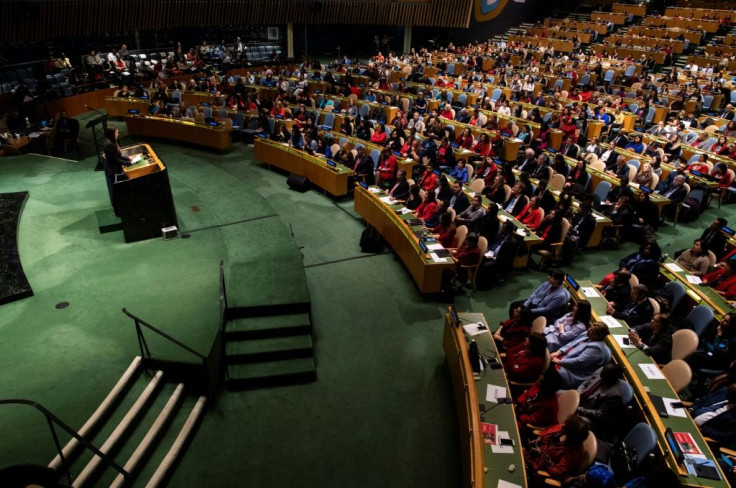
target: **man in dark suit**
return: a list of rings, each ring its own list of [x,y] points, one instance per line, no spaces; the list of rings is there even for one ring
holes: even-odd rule
[[[513,215],[517,215],[523,208],[527,202],[527,198],[523,194],[525,187],[524,183],[518,182],[512,187],[511,195],[508,200],[504,203],[503,208],[509,213]]]
[[[730,120],[729,121],[734,119],[734,115],[733,106],[731,103],[727,104],[724,110],[719,116],[719,117],[723,119]]]
[[[703,233],[700,238],[702,245],[709,250],[713,251],[719,261],[723,256],[727,240],[721,229],[727,225],[726,219],[720,217],[715,219],[707,229]]]
[[[105,138],[103,148],[104,152],[103,167],[106,179],[110,200],[116,216],[118,213],[117,203],[114,186],[116,175],[123,174],[123,166],[129,166],[132,164],[130,158],[124,156],[118,142],[119,131],[115,128],[109,127],[105,130]]]
[[[531,197],[537,197],[540,206],[545,212],[547,214],[555,207],[557,203],[553,195],[548,189],[548,179],[540,179],[536,188]]]
[[[406,170],[400,168],[397,172],[397,177],[396,181],[389,191],[389,195],[393,198],[397,200],[405,200],[408,198],[410,191],[410,187],[406,177]]]
[[[559,152],[568,157],[577,158],[578,154],[580,150],[579,146],[576,145],[573,136],[568,136],[565,140],[560,148]]]
[[[670,200],[674,204],[678,204],[682,202],[686,198],[687,194],[687,189],[684,185],[686,179],[685,175],[679,174],[675,176],[675,177],[671,185],[664,188],[662,192],[662,195]]]
[[[483,288],[488,288],[492,287],[497,283],[499,275],[505,272],[511,268],[513,260],[519,245],[519,241],[515,233],[515,227],[510,221],[506,221],[501,226],[498,236],[489,244],[488,251],[481,264],[478,274],[477,281],[479,286]]]
[[[549,179],[551,176],[551,171],[549,166],[549,162],[548,158],[546,154],[540,154],[537,158],[536,165],[530,175],[532,178],[539,179]]]
[[[531,173],[536,165],[536,161],[535,154],[533,149],[527,148],[525,151],[524,156],[520,157],[517,162],[517,166],[520,171],[525,171]]]
[[[448,203],[447,209],[451,208],[455,210],[456,214],[460,214],[461,213],[470,206],[470,202],[467,196],[463,191],[462,184],[457,181],[453,183],[453,195]]]
[[[580,400],[577,414],[589,423],[596,435],[605,439],[610,439],[616,428],[615,421],[623,412],[623,391],[619,380],[623,377],[623,369],[621,365],[611,362],[597,370],[576,389],[580,395]]]
[[[653,308],[647,296],[648,292],[646,285],[639,284],[631,288],[631,301],[624,309],[617,310],[615,304],[609,302],[607,306],[607,313],[618,319],[625,320],[630,327],[641,325],[651,321],[653,314]]]
[[[629,142],[627,135],[624,131],[620,131],[616,137],[609,142],[613,146],[621,148],[625,147]]]

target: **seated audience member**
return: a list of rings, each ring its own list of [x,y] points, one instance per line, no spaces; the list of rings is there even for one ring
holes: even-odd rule
[[[437,212],[438,208],[434,191],[429,191],[425,193],[424,198],[421,204],[417,208],[415,212],[417,218],[425,222],[432,220]]]
[[[736,358],[736,312],[729,312],[717,325],[706,332],[696,351],[688,360],[691,367],[696,374],[703,370],[726,371]]]
[[[515,402],[515,411],[520,428],[523,431],[524,426],[529,425],[543,428],[548,427],[557,423],[558,409],[557,393],[562,386],[562,379],[557,371],[552,367],[548,367],[542,376],[538,379],[536,383],[518,397]]]
[[[700,238],[701,243],[709,250],[714,252],[716,258],[720,260],[724,256],[726,241],[726,237],[722,231],[723,227],[727,226],[727,220],[723,218],[715,218],[709,227],[705,229]]]
[[[539,205],[547,214],[556,206],[556,202],[555,198],[552,193],[548,188],[548,182],[545,178],[541,180],[539,180],[536,188],[531,196],[536,197],[539,201]]]
[[[692,248],[685,251],[676,258],[675,262],[694,276],[702,276],[706,274],[710,266],[710,260],[707,248],[704,248],[700,239],[696,239],[693,244]]]
[[[456,216],[456,223],[459,225],[465,225],[472,231],[476,230],[478,224],[485,214],[485,210],[482,205],[482,195],[474,195],[472,198],[471,205]]]
[[[617,426],[616,421],[623,412],[623,393],[620,381],[623,376],[623,367],[618,364],[611,362],[597,370],[576,389],[580,395],[580,400],[577,414],[587,422],[598,437],[610,440],[615,436]]]
[[[488,250],[482,261],[478,273],[477,280],[477,285],[482,288],[492,288],[497,282],[500,275],[511,268],[515,256],[519,245],[519,241],[515,232],[515,226],[509,221],[505,221],[500,228],[500,232],[493,238],[489,240]],[[497,213],[497,207],[491,206],[484,220],[489,219],[489,215],[495,208]],[[493,214],[492,218],[497,221],[497,217]]]
[[[585,301],[573,301],[571,311],[566,314],[553,323],[545,327],[544,332],[550,352],[554,352],[576,339],[586,332],[591,319],[591,306],[589,302]]]
[[[606,312],[618,319],[625,320],[630,327],[634,327],[649,322],[653,314],[653,308],[648,298],[648,288],[644,284],[639,284],[631,287],[631,298],[628,304],[622,308],[617,309],[615,303],[608,302]]]
[[[688,191],[684,184],[686,181],[686,177],[680,173],[674,179],[672,183],[664,188],[661,193],[664,197],[669,199],[671,203],[668,207],[681,203],[687,195]]]
[[[736,445],[736,407],[736,382],[728,386],[724,386],[696,401],[690,408],[691,416],[703,435],[714,440],[724,447],[733,449]]]
[[[638,252],[632,253],[619,261],[619,269],[624,269],[637,276],[639,282],[648,285],[654,285],[659,273],[659,261],[661,254],[661,250],[656,243],[645,243],[640,247]],[[614,273],[609,273],[598,285],[605,286],[614,277]]]
[[[395,178],[398,167],[397,159],[389,148],[384,148],[379,157],[376,173],[376,185],[387,188],[392,185]]]
[[[613,303],[615,308],[622,309],[626,307],[631,302],[631,285],[630,287],[631,273],[625,269],[620,269],[614,273],[614,279],[609,282],[599,290],[609,303]]]
[[[451,298],[457,290],[463,287],[467,281],[468,275],[468,267],[479,264],[481,257],[481,252],[478,246],[478,235],[474,233],[468,233],[464,242],[458,249],[451,251],[453,260],[455,264],[455,268],[451,270],[446,268],[443,272],[442,277],[441,293],[446,298]]]
[[[545,316],[548,323],[552,323],[563,314],[566,307],[570,299],[569,293],[562,285],[564,281],[565,275],[561,270],[554,270],[549,273],[545,282],[538,286],[528,299],[521,301],[516,301],[511,304],[510,311],[519,304],[529,307],[532,312],[535,316]]]
[[[470,201],[467,195],[464,193],[462,185],[456,181],[452,184],[453,193],[448,203],[447,208],[451,208],[455,210],[456,214],[460,214],[461,213],[470,206]]]
[[[433,237],[437,238],[440,244],[441,244],[446,248],[454,248],[456,244],[456,225],[452,220],[452,216],[450,212],[445,212],[440,216],[439,225],[431,229],[433,233]]]
[[[505,358],[505,371],[507,376],[510,381],[521,382],[536,382],[544,371],[547,354],[547,346],[546,341],[543,335],[538,333],[532,333],[521,343],[513,347],[508,350]]]
[[[518,214],[521,210],[526,204],[526,197],[527,196],[523,195],[525,189],[525,185],[521,182],[517,182],[511,189],[511,194],[509,198],[503,204],[503,209],[509,213],[513,215]]]
[[[540,471],[545,471],[554,477],[563,479],[569,476],[576,475],[587,466],[581,466],[585,455],[584,443],[589,434],[589,425],[577,415],[573,415],[562,424],[558,424],[546,429],[535,439],[531,441],[527,449],[524,449],[525,460],[529,465],[531,474]]]
[[[566,262],[571,261],[575,253],[586,247],[590,238],[595,230],[596,220],[592,212],[592,202],[586,201],[579,205],[578,211],[573,215],[565,242],[565,247],[562,254],[565,256]]]
[[[702,283],[711,287],[720,295],[729,300],[736,298],[736,260],[730,259],[729,261],[717,263],[715,271],[713,271],[702,276]]]
[[[397,172],[397,176],[396,180],[389,190],[389,195],[395,200],[405,200],[409,197],[410,191],[410,187],[408,182],[406,178],[406,170],[400,168]]]
[[[437,199],[444,202],[449,202],[453,196],[453,188],[450,184],[448,179],[446,175],[443,174],[439,176],[439,182],[438,186],[436,190]]]
[[[551,354],[551,360],[556,366],[562,377],[566,388],[576,388],[586,379],[598,369],[609,362],[611,358],[611,352],[605,343],[605,337],[609,335],[608,326],[601,322],[595,322],[589,327],[586,335],[568,344],[557,351]]]
[[[670,327],[669,315],[665,313],[658,313],[653,316],[651,322],[637,326],[631,329],[629,333],[629,339],[632,344],[654,359],[659,364],[666,364],[671,360],[672,346],[672,333]]]
[[[416,183],[410,187],[409,191],[409,195],[405,203],[405,207],[410,210],[415,210],[422,204],[422,199],[420,194],[421,188]]]
[[[364,147],[358,148],[354,170],[356,177],[363,180],[368,185],[372,185],[375,183],[374,174],[374,166],[373,159],[366,152]]]
[[[519,304],[512,312],[512,317],[505,321],[499,323],[499,327],[493,335],[497,345],[502,349],[510,349],[515,347],[524,342],[531,332],[531,326],[535,317],[531,312],[528,307]]]
[[[515,217],[518,220],[532,230],[536,230],[539,226],[541,224],[543,212],[539,206],[539,199],[533,196],[529,201]]]
[[[449,175],[464,184],[468,183],[468,173],[465,160],[461,160],[457,162],[456,167],[451,170]]]
[[[421,176],[417,183],[420,187],[427,192],[432,192],[433,194],[437,184],[437,176],[434,171],[433,167],[431,163],[427,163],[424,173]]]

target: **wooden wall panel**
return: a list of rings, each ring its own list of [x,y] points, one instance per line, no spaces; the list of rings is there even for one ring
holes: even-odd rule
[[[40,0],[36,2],[6,2],[0,17],[0,42],[12,43],[68,36],[97,34],[135,29],[144,30],[172,27],[264,24],[269,25],[286,23],[407,25],[452,28],[468,28],[473,0],[322,0],[320,13],[315,11],[316,2],[308,0],[51,0]]]

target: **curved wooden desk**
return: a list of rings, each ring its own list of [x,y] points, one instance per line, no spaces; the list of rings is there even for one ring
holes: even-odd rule
[[[509,389],[504,370],[486,368],[475,378],[467,352],[469,340],[466,336],[462,327],[456,327],[450,318],[450,314],[446,312],[443,334],[443,348],[454,386],[459,426],[463,472],[463,487],[474,488],[482,487],[495,488],[503,481],[525,487],[527,483],[519,434],[513,404],[496,404],[485,401],[487,385],[494,385]],[[482,428],[481,405],[486,409],[485,422],[496,425],[498,431],[506,431],[516,444],[511,453],[494,452],[491,446],[484,443]],[[498,357],[498,352],[483,314],[475,313],[464,313],[458,315],[463,324],[483,323],[485,331],[472,337],[478,345],[480,353],[487,358]]]
[[[354,174],[353,170],[339,164],[334,167],[329,166],[326,159],[310,155],[300,150],[292,148],[282,143],[275,142],[266,138],[256,137],[254,141],[254,155],[256,159],[277,167],[285,171],[309,178],[311,182],[335,196],[347,196],[349,180]]]
[[[165,139],[187,143],[220,150],[230,149],[232,129],[221,126],[214,127],[185,120],[159,117],[137,115],[139,116],[125,116],[128,133],[134,135]]]

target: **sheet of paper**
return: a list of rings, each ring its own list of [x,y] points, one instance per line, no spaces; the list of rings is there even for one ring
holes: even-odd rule
[[[508,397],[507,392],[505,387],[497,386],[498,385],[489,384],[487,387],[485,399],[487,402],[498,403],[497,398],[504,398]]]
[[[597,220],[605,220],[606,217],[602,215],[598,214],[593,214],[594,218]]]
[[[493,453],[500,453],[513,454],[514,450],[514,446],[507,445],[503,445],[497,444],[499,445],[492,445],[491,448]],[[506,431],[497,431],[497,439],[509,439],[509,433]]]
[[[700,284],[702,281],[700,277],[692,275],[687,275],[686,278],[689,283],[694,284]]]
[[[413,212],[411,210],[405,207],[403,207],[399,210],[399,214],[404,214]]]
[[[675,263],[665,263],[664,266],[671,271],[675,273],[680,273],[684,271],[684,269],[677,264]]]
[[[432,251],[441,249],[445,249],[444,248],[441,243],[432,243],[427,245],[428,250]]]
[[[493,259],[494,257],[494,253],[491,249],[484,254],[485,257],[489,259]]]
[[[584,296],[587,297],[591,298],[598,297],[599,293],[597,291],[594,287],[582,287],[581,290]]]
[[[463,326],[464,331],[470,336],[473,336],[489,332],[488,330],[484,325],[482,329],[478,327],[483,325],[477,321],[477,323],[465,324]]]
[[[647,378],[652,379],[665,379],[665,377],[657,365],[652,363],[647,363],[643,364],[639,364],[639,366],[645,374]]]
[[[443,258],[439,257],[436,253],[430,252],[430,256],[434,263],[443,263],[452,262],[452,258]]]
[[[499,479],[498,483],[497,488],[522,488],[522,486],[514,483],[508,482],[504,480]]]
[[[678,399],[670,398],[666,398],[662,397],[663,401],[668,414],[671,416],[681,417],[686,418],[687,416],[686,412],[684,408],[674,408],[673,404],[681,401]]]
[[[623,349],[631,348],[635,348],[635,346],[629,343],[628,345],[623,343],[624,338],[628,341],[628,335],[622,335],[612,334],[612,336],[615,340],[619,347]]]
[[[608,327],[610,329],[623,327],[623,325],[616,319],[613,316],[609,315],[602,315],[604,316],[600,316],[601,321],[605,323]]]
[[[375,187],[370,187],[368,188],[369,192],[373,193],[375,194],[380,193],[383,191],[379,188]]]
[[[502,223],[507,221],[508,219],[508,217],[504,215],[498,215],[498,221],[499,219]]]
[[[395,203],[392,197],[388,196],[383,196],[385,197],[380,197],[379,200],[383,202],[388,204],[392,204]]]

